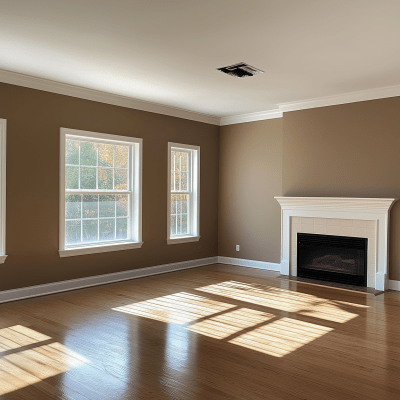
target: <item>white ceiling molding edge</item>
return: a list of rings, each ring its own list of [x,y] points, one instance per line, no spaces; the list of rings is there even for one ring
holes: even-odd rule
[[[216,125],[219,125],[220,119],[219,117],[198,113],[191,111],[163,105],[105,92],[50,80],[4,70],[0,70],[0,82],[6,83],[29,88],[50,92],[103,103],[149,112],[200,122]]]
[[[400,96],[400,85],[396,85],[366,90],[346,93],[338,95],[317,98],[292,102],[278,104],[279,109],[284,112],[294,111],[314,108],[337,105],[372,100],[394,97]]]
[[[242,123],[249,122],[264,120],[278,118],[282,118],[283,114],[282,110],[267,110],[265,111],[231,116],[221,117],[220,121],[220,125],[222,126]]]

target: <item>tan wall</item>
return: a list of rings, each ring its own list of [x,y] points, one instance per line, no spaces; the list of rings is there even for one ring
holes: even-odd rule
[[[391,197],[400,198],[400,97],[394,98],[312,109],[285,113],[283,119],[283,196],[375,197]],[[390,279],[400,280],[400,201],[392,208],[390,240]]]
[[[223,256],[255,260],[280,263],[280,206],[273,196],[281,196],[282,186],[282,119],[274,119],[256,122],[225,126],[220,129],[220,177],[218,234],[219,240],[219,255]],[[240,244],[240,252],[235,251],[235,244]]]
[[[201,123],[155,114],[4,84],[0,84],[0,118],[7,119],[7,192],[6,263],[0,266],[0,290],[9,289],[162,264],[217,255],[218,247],[217,237],[218,199],[218,163],[219,127]],[[58,254],[59,220],[59,147],[60,127],[70,128],[143,138],[143,248],[139,249],[64,258],[60,259]],[[201,146],[201,201],[200,242],[168,246],[166,242],[167,200],[167,141]]]

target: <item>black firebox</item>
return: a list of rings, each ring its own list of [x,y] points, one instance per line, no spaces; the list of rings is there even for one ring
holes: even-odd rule
[[[297,274],[299,277],[363,286],[367,286],[367,238],[348,237],[301,233],[297,233]]]

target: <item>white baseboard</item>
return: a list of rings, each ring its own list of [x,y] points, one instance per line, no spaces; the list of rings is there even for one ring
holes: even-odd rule
[[[279,263],[275,263],[259,261],[243,259],[227,257],[222,256],[218,256],[218,263],[225,264],[255,268],[276,271],[280,271],[281,267]]]
[[[175,271],[218,263],[218,257],[210,257],[206,258],[186,261],[137,269],[107,274],[88,277],[52,283],[15,289],[3,291],[0,292],[0,303],[8,302],[67,291],[84,288],[127,280]]]
[[[389,289],[392,290],[400,291],[400,281],[394,280],[389,280]]]

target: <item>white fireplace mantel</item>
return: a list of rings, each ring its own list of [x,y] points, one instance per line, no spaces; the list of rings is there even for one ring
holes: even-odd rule
[[[388,287],[388,245],[389,223],[389,211],[396,199],[392,198],[340,198],[318,197],[274,197],[281,204],[281,275],[297,275],[297,267],[290,269],[291,247],[291,222],[293,217],[298,217],[323,219],[373,221],[375,234],[368,239],[368,246],[371,247],[371,253],[375,259],[370,264],[374,270],[369,272],[369,276],[374,277],[366,281],[367,285],[378,290],[386,290]]]

